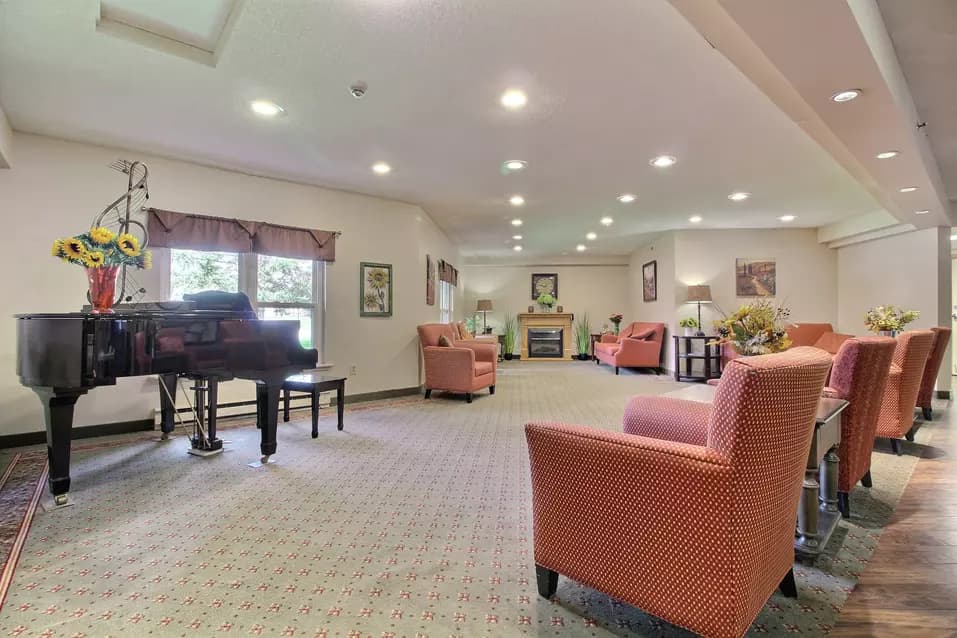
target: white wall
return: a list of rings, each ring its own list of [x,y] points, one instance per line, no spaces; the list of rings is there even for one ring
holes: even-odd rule
[[[0,107],[0,169],[10,168],[12,164],[13,140],[13,133],[3,110]]]
[[[666,369],[673,370],[673,336],[675,328],[676,288],[675,267],[675,232],[669,232],[638,248],[631,256],[629,266],[629,290],[631,297],[631,312],[623,321],[629,323],[633,321],[660,322],[665,324],[665,343],[662,358],[663,365]],[[657,278],[657,293],[655,301],[644,302],[642,265],[656,260]]]
[[[337,243],[337,261],[327,266],[327,360],[336,364],[331,372],[346,375],[354,364],[358,374],[347,380],[347,395],[418,386],[420,375],[416,324],[438,320],[438,306],[425,306],[425,254],[460,265],[459,251],[418,206],[344,192],[258,177],[148,156],[143,152],[111,149],[16,133],[17,163],[11,170],[0,171],[0,214],[15,236],[0,254],[0,266],[7,275],[0,279],[0,295],[7,318],[16,313],[76,311],[85,302],[86,280],[81,268],[63,264],[48,255],[53,238],[85,231],[94,215],[125,190],[125,177],[107,167],[116,158],[142,159],[149,164],[151,205],[161,208],[343,231]],[[0,435],[43,429],[40,403],[31,392],[20,385],[15,373],[15,321],[8,319],[0,323]],[[77,425],[149,418],[158,400],[154,381],[141,378],[121,380],[119,388],[98,388],[78,402]],[[392,263],[394,268],[394,314],[392,318],[360,318],[358,314],[358,263],[365,260]],[[222,390],[223,401],[250,399],[254,396],[247,383],[237,382]],[[154,272],[151,289],[158,292]],[[462,308],[460,283],[457,307]]]
[[[920,317],[908,327],[916,329],[952,325],[951,312],[951,286],[952,268],[950,251],[949,228],[931,228],[838,248],[838,326],[841,332],[864,333],[863,319],[867,310],[878,305],[891,305],[920,311]],[[942,364],[937,386],[938,390],[951,390],[951,371]],[[951,359],[949,353],[945,357],[945,362]]]
[[[461,309],[461,316],[468,316],[475,308],[477,299],[491,299],[496,311],[488,313],[488,323],[498,335],[505,313],[516,314],[526,312],[529,305],[537,306],[531,297],[531,274],[536,273],[556,273],[558,277],[558,303],[567,312],[574,313],[577,319],[586,312],[593,331],[598,331],[612,313],[621,312],[628,315],[630,303],[628,287],[628,265],[619,264],[524,265],[519,266],[487,264],[465,266],[462,270],[466,282],[464,304]],[[521,352],[520,339],[515,345],[515,353]],[[481,313],[476,318],[481,322]]]

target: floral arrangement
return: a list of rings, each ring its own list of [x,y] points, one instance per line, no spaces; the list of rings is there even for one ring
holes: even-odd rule
[[[85,233],[68,238],[55,240],[51,252],[54,257],[58,257],[69,263],[83,266],[87,268],[116,267],[127,265],[147,269],[151,267],[151,253],[141,249],[138,238],[127,232],[119,235],[104,227],[94,227]]]
[[[614,327],[613,331],[615,335],[618,335],[620,330],[620,324],[624,316],[620,313],[614,313],[609,317],[609,321],[611,321]]]
[[[698,321],[693,317],[689,317],[681,319],[678,323],[680,327],[687,328],[695,328],[699,327]]]
[[[543,293],[538,296],[536,300],[538,304],[549,309],[555,304],[557,300],[552,294],[548,293]]]
[[[919,317],[919,311],[913,310],[902,310],[892,305],[882,305],[871,309],[866,312],[864,322],[867,329],[872,332],[895,332],[901,330],[906,325]]]
[[[789,309],[774,304],[767,300],[758,300],[742,306],[726,318],[715,322],[715,327],[719,338],[710,344],[715,345],[731,344],[737,353],[745,356],[769,354],[784,351],[792,345],[785,329],[786,321],[790,313]]]

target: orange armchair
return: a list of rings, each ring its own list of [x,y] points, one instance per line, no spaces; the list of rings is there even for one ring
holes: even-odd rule
[[[642,322],[633,322],[621,331],[619,335],[603,335],[601,342],[596,342],[594,348],[596,366],[603,362],[613,366],[617,376],[620,367],[653,368],[657,374],[660,370],[660,360],[663,343],[664,331],[664,323]]]
[[[490,395],[495,393],[497,352],[497,345],[472,340],[466,341],[454,340],[452,329],[448,324],[422,324],[417,328],[423,353],[425,373],[425,399],[431,398],[431,392],[435,389],[464,394],[468,403],[472,403],[473,393],[488,387]],[[453,346],[439,346],[439,338],[444,335]]]
[[[934,327],[930,329],[935,335],[934,343],[923,373],[916,405],[922,409],[923,418],[928,421],[932,419],[932,400],[937,378],[943,358],[951,337],[952,328],[947,327]]]
[[[929,330],[904,332],[898,336],[878,419],[877,437],[890,439],[894,452],[899,455],[902,453],[900,439],[905,437],[912,442],[914,435],[914,411],[924,369],[934,341],[934,333]]]
[[[776,587],[796,597],[793,569],[794,523],[817,405],[832,359],[817,349],[799,348],[784,353],[734,361],[728,367],[712,408],[674,399],[639,397],[628,408],[636,429],[668,427],[663,405],[696,442],[678,442],[562,424],[531,423],[525,426],[531,463],[535,561],[539,593],[547,598],[555,594],[560,573],[676,624],[713,638],[737,638],[743,635]]]

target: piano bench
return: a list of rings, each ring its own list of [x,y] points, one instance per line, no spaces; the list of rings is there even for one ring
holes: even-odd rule
[[[343,430],[344,397],[344,388],[346,377],[327,376],[317,372],[306,372],[288,377],[282,386],[283,400],[283,421],[287,423],[290,419],[290,406],[291,392],[303,392],[311,395],[312,439],[318,437],[319,397],[321,392],[335,390],[337,394],[337,430]]]

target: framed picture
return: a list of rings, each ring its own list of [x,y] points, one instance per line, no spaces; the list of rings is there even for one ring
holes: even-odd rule
[[[360,262],[360,317],[392,317],[393,288],[392,264]]]
[[[435,265],[431,258],[427,253],[426,258],[426,304],[429,306],[435,306]]]
[[[655,260],[642,265],[642,283],[643,301],[647,302],[656,301],[657,297],[657,262]]]
[[[557,273],[537,273],[531,275],[531,300],[536,301],[541,294],[550,294],[557,299],[558,295],[558,277]]]
[[[776,296],[776,262],[772,259],[760,259],[736,258],[735,265],[736,296],[740,297],[769,296]]]

